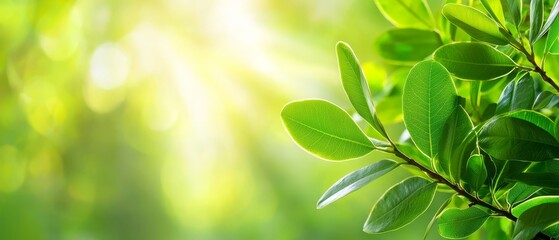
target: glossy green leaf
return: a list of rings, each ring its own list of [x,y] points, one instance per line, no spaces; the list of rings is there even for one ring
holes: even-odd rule
[[[522,0],[500,0],[503,10],[503,14],[505,15],[505,19],[509,22],[514,24],[516,26],[520,26],[520,25],[522,21]]]
[[[531,109],[535,99],[534,81],[529,74],[525,74],[519,81],[512,81],[506,86],[501,95],[498,102],[495,114],[499,114],[516,110],[523,109]]]
[[[394,25],[400,28],[412,28],[433,29],[434,24],[433,23],[429,8],[424,0],[374,0],[377,6],[384,17]]]
[[[499,22],[504,25],[505,21],[505,17],[504,15],[502,6],[501,1],[481,0],[482,6],[486,9],[489,14],[495,21]]]
[[[521,182],[517,182],[510,190],[508,193],[506,201],[512,206],[516,205],[516,204],[525,200],[536,193],[541,189],[541,187],[531,186]]]
[[[317,204],[317,208],[322,208],[335,201],[361,188],[372,181],[384,175],[397,167],[399,164],[391,160],[381,160],[371,164],[350,173],[345,176],[332,185],[322,196],[319,200]]]
[[[332,160],[339,160],[355,158],[365,155],[375,149],[373,145],[368,138],[359,128],[347,113],[335,105],[329,102],[321,100],[303,100],[289,103],[282,110],[281,115],[284,125],[291,136],[301,147],[321,158]]]
[[[549,91],[545,90],[538,94],[532,107],[532,109],[539,110],[545,108],[546,108],[553,98],[556,95]]]
[[[545,44],[544,52],[547,53],[552,49],[552,46],[557,46],[557,40],[559,36],[559,20],[554,20],[550,26],[549,29]],[[554,10],[557,9],[559,10],[559,8],[557,8],[558,2],[556,1],[554,6]]]
[[[518,181],[533,186],[551,189],[559,189],[559,173],[555,172],[539,172],[535,173],[531,172],[529,173],[521,173],[510,177],[510,180]]]
[[[473,154],[468,160],[466,167],[466,171],[464,175],[464,179],[470,186],[474,191],[478,191],[484,183],[487,177],[487,170],[484,163],[483,156],[478,154]]]
[[[548,203],[559,203],[559,196],[539,196],[530,199],[520,204],[513,208],[512,209],[511,213],[516,217],[518,217],[522,215],[527,210],[536,206]]]
[[[487,235],[486,239],[495,240],[500,240],[511,239],[511,234],[513,233],[509,230],[513,230],[512,226],[513,222],[506,218],[504,218],[492,217],[487,220],[485,224],[484,224]]]
[[[464,238],[469,236],[479,229],[485,222],[489,218],[490,214],[476,207],[472,207],[465,209],[448,209],[443,212],[438,220],[438,224],[439,234],[443,237],[447,238],[452,239]]]
[[[552,159],[559,156],[559,142],[550,134],[543,129],[527,121],[521,119],[510,117],[499,117],[484,125],[479,135],[479,146],[486,152],[493,157],[503,160],[538,161],[543,161]]]
[[[538,38],[537,37],[541,30],[543,25],[544,13],[544,5],[543,0],[531,0],[530,3],[530,23],[529,38],[530,42],[532,45],[536,42]]]
[[[524,212],[518,219],[514,229],[513,238],[515,240],[529,240],[533,239],[536,234],[552,224],[559,222],[559,214],[557,214],[559,211],[559,203],[548,203],[533,207]]]
[[[405,144],[400,144],[396,143],[398,150],[408,157],[415,160],[424,166],[429,167],[427,168],[432,169],[431,162],[429,158],[427,157],[417,149],[417,147],[411,145]]]
[[[450,176],[451,172],[452,164],[458,164],[457,158],[458,152],[456,151],[464,141],[473,128],[473,125],[467,112],[462,106],[457,106],[452,114],[446,122],[443,129],[443,133],[440,139],[438,155],[437,157],[439,163],[438,170],[443,173],[445,173]]]
[[[517,111],[506,114],[506,116],[521,119],[529,122],[545,130],[550,134],[553,135],[555,130],[554,122],[546,116],[538,112],[533,111],[529,110],[521,110]]]
[[[451,202],[452,200],[456,195],[453,195],[453,196],[449,198],[441,205],[428,224],[424,233],[423,240],[426,240],[428,234],[436,220],[438,219],[440,215],[446,208]],[[439,190],[440,192],[440,189]]]
[[[500,32],[497,23],[480,11],[472,7],[458,4],[446,4],[443,8],[443,14],[447,19],[470,35],[478,40],[499,45],[507,45],[509,42],[505,36]]]
[[[369,86],[357,59],[350,46],[342,42],[338,42],[337,46],[336,46],[341,79],[345,91],[350,101],[358,113],[381,134],[386,137],[387,135],[383,126],[377,118]]]
[[[556,18],[559,13],[559,1],[555,1],[555,2],[544,25],[543,26],[540,31],[534,42],[543,37],[551,27],[554,23]],[[553,37],[554,33],[550,36]],[[558,35],[555,35],[555,39],[557,36]],[[542,17],[543,19],[543,14]]]
[[[364,226],[363,230],[368,233],[379,233],[386,232],[398,229],[408,224],[414,220],[428,208],[432,201],[436,191],[437,184],[418,177],[411,177],[392,187],[380,198],[373,208]]]
[[[429,157],[432,157],[438,153],[440,140],[443,133],[444,124],[451,115],[457,105],[457,97],[455,88],[449,73],[441,64],[433,61],[424,61],[415,65],[410,71],[405,83],[402,97],[403,101],[403,106],[404,122],[409,132],[412,139],[418,148]]]
[[[397,62],[412,62],[414,63],[423,60],[432,54],[436,49],[442,45],[442,41],[438,33],[429,30],[413,29],[405,28],[407,29],[392,29],[380,35],[376,42],[377,53],[386,60]]]
[[[516,67],[516,63],[505,54],[490,46],[482,43],[466,43],[464,42],[445,45],[437,50],[434,54],[434,59],[444,65],[448,70],[458,78],[476,80],[492,80],[506,75],[513,71]]]

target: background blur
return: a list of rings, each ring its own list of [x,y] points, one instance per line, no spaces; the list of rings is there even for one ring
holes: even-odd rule
[[[379,13],[372,0],[215,0],[211,1],[195,0],[96,0],[1,0],[0,9],[0,239],[374,239],[418,239],[436,209],[432,209],[418,221],[401,231],[380,235],[366,235],[361,229],[372,205],[388,187],[410,175],[402,170],[398,170],[322,210],[315,210],[316,201],[329,186],[345,174],[384,156],[375,153],[358,160],[337,163],[322,161],[298,148],[284,130],[279,117],[282,106],[290,101],[303,98],[324,98],[350,109],[339,80],[334,47],[339,39],[351,44],[361,61],[379,62],[372,48],[373,39],[391,26]]]

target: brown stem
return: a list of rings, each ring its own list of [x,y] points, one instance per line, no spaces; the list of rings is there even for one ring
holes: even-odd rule
[[[436,172],[433,171],[420,164],[416,161],[408,157],[401,152],[396,148],[394,148],[394,154],[398,157],[402,159],[410,165],[414,166],[422,171],[427,174],[431,178],[436,180],[440,183],[444,184],[451,188],[458,194],[468,199],[471,203],[471,205],[477,205],[482,206],[501,216],[503,216],[515,222],[518,220],[517,217],[513,216],[511,212],[497,207],[492,205],[473,195],[468,192],[460,186],[451,182]],[[540,232],[536,236],[537,238],[548,239],[555,239]]]
[[[559,87],[554,81],[551,77],[549,77],[545,71],[539,66],[535,60],[534,52],[532,49],[532,53],[528,53],[528,52],[524,46],[519,42],[516,43],[511,45],[521,52],[525,55],[527,59],[534,67],[533,71],[537,72],[542,78],[543,80],[553,86],[556,91],[559,92]]]

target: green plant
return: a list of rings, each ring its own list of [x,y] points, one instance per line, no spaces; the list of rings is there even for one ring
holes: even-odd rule
[[[382,34],[376,41],[377,52],[383,60],[387,74],[385,79],[371,69],[370,63],[361,66],[349,45],[339,42],[336,47],[343,87],[356,113],[368,126],[364,129],[360,128],[349,114],[332,103],[322,100],[306,100],[291,102],[284,107],[281,116],[287,131],[300,146],[318,157],[329,160],[345,160],[363,156],[374,150],[392,154],[395,160],[380,160],[350,173],[334,184],[318,201],[318,208],[322,208],[400,166],[409,166],[415,175],[390,188],[376,203],[364,225],[364,231],[368,233],[381,233],[398,229],[410,223],[430,206],[436,191],[453,192],[452,196],[440,207],[428,229],[437,220],[440,235],[447,238],[463,238],[469,236],[485,225],[485,234],[491,239],[547,239],[559,237],[559,146],[558,87],[553,78],[559,77],[559,22],[556,18],[559,12],[559,1],[534,0],[530,1],[513,0],[447,1],[439,8],[418,0],[376,0],[376,4],[387,19],[397,27]],[[391,124],[403,120],[406,128],[397,142],[386,130],[383,124]],[[375,79],[365,80],[368,75]]]

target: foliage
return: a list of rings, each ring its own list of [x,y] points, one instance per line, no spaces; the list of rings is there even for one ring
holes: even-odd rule
[[[387,19],[397,27],[381,34],[376,42],[378,55],[383,59],[390,85],[383,86],[385,94],[371,93],[370,86],[377,86],[382,83],[368,82],[362,67],[348,44],[340,42],[336,47],[343,87],[359,118],[353,118],[336,106],[321,100],[305,100],[289,103],[281,113],[287,131],[300,146],[315,155],[330,160],[342,160],[364,156],[374,150],[391,154],[395,160],[381,160],[349,174],[333,185],[317,203],[320,208],[360,188],[399,166],[410,166],[417,169],[414,176],[390,188],[375,204],[364,226],[366,233],[381,233],[399,229],[413,221],[429,207],[436,191],[453,191],[453,198],[441,206],[432,221],[437,221],[440,235],[447,238],[464,238],[483,228],[487,236],[502,236],[516,239],[557,238],[559,191],[559,119],[558,114],[559,88],[554,80],[558,78],[557,49],[553,47],[558,42],[559,30],[559,1],[534,0],[468,1],[446,0],[443,7],[431,6],[425,1],[392,1],[376,0],[376,4]],[[384,128],[385,118],[389,124],[403,120],[406,129],[398,140]],[[402,104],[401,112],[375,106],[373,99],[380,102],[399,97]],[[403,70],[407,75],[405,81],[398,81],[395,76]],[[362,131],[353,120],[369,123]]]

